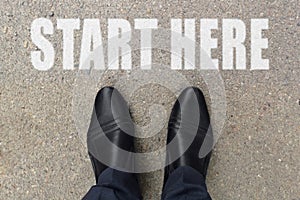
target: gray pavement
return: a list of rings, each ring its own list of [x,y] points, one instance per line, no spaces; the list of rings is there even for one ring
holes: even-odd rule
[[[78,134],[72,114],[72,102],[74,86],[77,71],[62,71],[62,32],[55,29],[55,34],[50,39],[54,45],[57,53],[54,69],[43,73],[33,68],[30,59],[30,52],[36,49],[30,38],[30,23],[38,17],[50,18],[55,25],[57,18],[99,18],[104,25],[107,18],[124,18],[133,23],[134,18],[157,18],[161,27],[170,28],[170,18],[196,18],[199,27],[199,18],[238,18],[243,20],[249,28],[250,18],[269,18],[269,30],[264,33],[269,40],[269,48],[264,55],[270,59],[270,71],[221,71],[226,90],[227,116],[224,131],[215,147],[207,179],[208,189],[214,199],[226,200],[233,199],[275,199],[300,200],[300,87],[300,62],[299,58],[300,4],[299,0],[235,1],[141,1],[50,1],[10,1],[2,0],[0,4],[1,19],[0,24],[1,61],[0,66],[0,199],[80,199],[94,182],[92,170],[84,145]],[[175,99],[174,95],[164,88],[156,85],[148,85],[136,92],[130,100],[133,118],[137,123],[142,124],[149,122],[146,108],[154,102],[159,103],[169,112]],[[159,199],[162,184],[163,170],[139,175],[144,199]],[[165,143],[165,128],[160,134],[150,139],[141,139],[136,142],[138,151],[152,151]],[[209,103],[209,94],[201,77],[192,72],[184,72],[188,80],[194,85],[202,88]],[[115,84],[123,72],[108,72],[100,86]],[[78,63],[81,30],[75,33],[75,63]],[[167,56],[162,52],[155,52],[154,59],[167,62]],[[221,47],[214,54],[221,59]],[[220,31],[215,34],[220,40],[221,36]],[[247,49],[251,48],[247,40]],[[103,32],[107,31],[103,25]]]

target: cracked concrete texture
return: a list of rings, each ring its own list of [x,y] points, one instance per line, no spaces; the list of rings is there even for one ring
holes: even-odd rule
[[[225,84],[227,107],[227,117],[224,131],[215,147],[207,179],[208,189],[214,199],[300,199],[300,142],[299,138],[300,128],[300,81],[299,56],[300,4],[298,0],[238,1],[120,1],[116,2],[104,1],[66,1],[62,2],[26,1],[0,1],[1,21],[0,108],[0,199],[80,199],[94,182],[92,170],[84,145],[78,135],[72,115],[72,102],[74,85],[77,71],[62,71],[62,33],[56,29],[54,36],[49,37],[57,52],[54,69],[46,72],[40,72],[33,68],[30,59],[30,52],[35,49],[30,38],[30,23],[38,17],[50,18],[55,25],[57,18],[98,18],[105,25],[107,18],[124,18],[133,23],[134,18],[157,18],[161,27],[169,29],[171,18],[196,18],[199,31],[199,18],[238,18],[243,20],[249,28],[250,18],[269,18],[269,30],[264,33],[269,40],[269,49],[263,54],[270,59],[270,71],[220,71]],[[135,93],[130,101],[134,119],[139,123],[148,123],[147,109],[154,101],[163,104],[169,113],[175,99],[173,95],[164,88],[154,85],[148,85]],[[139,175],[144,199],[159,199],[163,173],[162,170]],[[146,140],[136,141],[139,151],[152,151],[164,143],[165,131],[156,137]],[[192,84],[202,88],[209,102],[209,93],[201,78],[193,72],[182,72]],[[107,74],[99,87],[115,83],[124,72]],[[78,64],[81,30],[75,33],[75,62]],[[167,63],[169,58],[162,52],[154,52],[154,59]],[[213,54],[221,61],[221,48],[219,43],[219,47]],[[221,42],[221,31],[215,33]],[[248,50],[250,41],[245,41]],[[104,25],[103,30],[105,36],[106,29]]]

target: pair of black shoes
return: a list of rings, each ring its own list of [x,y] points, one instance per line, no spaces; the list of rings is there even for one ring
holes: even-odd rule
[[[208,165],[210,160],[212,143],[212,136],[210,126],[210,120],[206,104],[203,93],[197,88],[193,87],[189,87],[184,89],[174,104],[170,117],[168,125],[168,129],[167,144],[167,150],[166,163],[169,163],[165,168],[164,184],[172,172],[179,167],[184,166],[190,166],[206,177]],[[106,137],[114,145],[128,152],[134,152],[134,125],[131,119],[128,106],[121,94],[114,87],[103,87],[98,93],[95,100],[94,109],[87,137],[91,140],[95,137],[95,134],[102,134],[98,137]],[[90,146],[88,140],[88,149],[97,183],[99,176],[108,166],[99,161],[93,154],[98,147]],[[109,162],[113,165],[116,161],[124,159],[119,152],[112,149],[105,149],[99,146],[103,151],[107,151],[110,158]],[[95,126],[91,124],[96,122],[101,128],[100,132],[95,131]],[[207,135],[209,139],[208,143],[204,141]],[[204,149],[202,143],[207,143]],[[205,156],[198,155],[202,153]],[[121,126],[126,127],[125,130]]]

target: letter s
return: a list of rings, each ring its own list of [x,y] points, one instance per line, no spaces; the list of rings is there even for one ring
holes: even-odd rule
[[[31,37],[32,41],[40,50],[31,52],[31,61],[33,65],[36,69],[44,71],[48,70],[53,67],[55,54],[54,49],[52,45],[43,35],[44,34],[53,34],[53,25],[51,21],[51,20],[43,18],[38,18],[33,21],[31,25]],[[43,58],[42,60],[41,51],[43,51]]]

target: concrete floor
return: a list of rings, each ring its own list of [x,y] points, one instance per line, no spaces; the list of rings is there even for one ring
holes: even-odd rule
[[[30,38],[30,23],[38,17],[46,17],[56,24],[56,18],[98,18],[105,24],[107,18],[123,18],[133,22],[134,18],[157,18],[161,27],[170,28],[170,18],[196,18],[198,23],[200,18],[238,18],[243,20],[249,28],[250,18],[269,18],[269,30],[264,33],[269,40],[269,48],[264,55],[270,59],[270,71],[221,71],[226,93],[227,113],[225,126],[215,147],[207,179],[208,189],[213,199],[227,200],[232,199],[275,199],[300,200],[300,89],[300,63],[299,58],[300,4],[299,0],[235,1],[150,1],[146,2],[134,1],[65,1],[61,3],[54,1],[47,3],[40,1],[4,1],[0,2],[1,24],[0,101],[0,199],[80,199],[94,182],[92,170],[84,145],[74,121],[73,102],[77,71],[62,71],[62,32],[56,30],[51,39],[57,53],[54,69],[46,72],[41,72],[33,68],[30,59],[30,52],[35,49]],[[156,85],[149,85],[135,92],[130,100],[133,117],[138,124],[146,124],[149,120],[147,114],[147,106],[154,102],[161,104],[169,112],[175,99],[174,95],[164,88]],[[159,199],[163,173],[162,170],[139,175],[144,199]],[[151,151],[164,144],[165,132],[163,131],[155,137],[137,141],[138,151]],[[193,72],[183,73],[192,84],[202,88],[208,100],[209,94],[202,79]],[[114,84],[124,73],[113,73],[109,72],[99,86]],[[75,33],[75,61],[78,65],[81,30]],[[157,60],[167,60],[166,56],[161,52],[156,52]],[[219,59],[221,55],[221,47],[215,53]],[[219,32],[215,35],[220,39],[222,34]],[[246,44],[249,50],[249,40]]]

